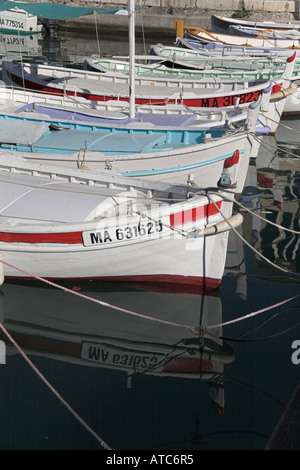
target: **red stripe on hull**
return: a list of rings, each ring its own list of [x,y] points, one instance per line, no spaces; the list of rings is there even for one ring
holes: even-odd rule
[[[211,292],[217,289],[221,283],[221,279],[206,278],[194,276],[187,276],[160,274],[156,275],[134,275],[130,276],[84,277],[79,278],[77,277],[68,278],[54,277],[40,276],[47,280],[65,282],[74,282],[91,281],[110,282],[130,284],[131,286],[135,285],[151,291],[162,292],[169,292],[197,294],[197,295]],[[5,275],[5,279],[28,280],[35,281],[35,277],[11,276]]]
[[[170,223],[171,227],[179,226],[199,220],[214,215],[220,211],[216,208],[214,204],[210,204],[204,206],[198,207],[193,209],[170,215]],[[220,210],[222,201],[218,201],[216,204]]]
[[[261,90],[251,91],[244,93],[238,93],[231,95],[218,97],[198,98],[184,98],[181,100],[171,99],[164,97],[156,99],[144,98],[136,98],[134,102],[138,105],[147,104],[158,105],[175,104],[181,102],[187,106],[194,107],[210,107],[214,108],[230,106],[234,106],[236,102],[237,98],[239,98],[239,104],[244,104],[256,101],[263,91],[262,88]],[[69,90],[58,89],[31,81],[17,76],[10,72],[8,74],[11,80],[22,88],[24,87],[47,94],[57,95],[61,96],[65,95],[81,97],[88,100],[104,102],[109,100],[124,101],[129,102],[129,97],[121,97],[95,94],[88,92],[76,92]],[[275,85],[272,89],[272,93],[274,93],[281,90],[281,85]]]
[[[43,243],[57,243],[69,245],[76,244],[83,244],[82,232],[51,233],[18,233],[0,232],[0,242],[11,243],[28,243],[32,244]],[[217,214],[218,210],[213,203],[170,215],[170,226],[173,227],[179,226],[199,220]],[[222,201],[218,201],[216,204],[220,209]]]
[[[0,241],[7,243],[13,243],[17,242],[22,243],[29,243],[33,244],[40,243],[50,243],[73,244],[82,244],[82,232],[66,233],[32,234],[26,234],[10,233],[0,232]]]

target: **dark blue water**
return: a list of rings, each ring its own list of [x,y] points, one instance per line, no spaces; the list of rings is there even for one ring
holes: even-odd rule
[[[225,274],[220,288],[212,295],[202,296],[187,293],[151,292],[139,287],[102,283],[66,284],[71,293],[39,283],[5,283],[1,286],[0,317],[2,323],[38,370],[38,375],[6,338],[6,364],[0,365],[0,449],[5,450],[83,450],[104,449],[97,436],[111,449],[122,450],[180,451],[221,450],[259,450],[265,448],[299,380],[300,364],[292,362],[293,342],[300,340],[299,293],[299,235],[268,224],[266,220],[299,232],[299,162],[290,152],[297,155],[297,134],[288,128],[279,128],[276,137],[266,137],[257,160],[250,164],[240,209],[245,218],[238,235],[233,233],[230,238]],[[34,60],[42,60],[81,63],[72,56],[74,47],[80,56],[79,47],[67,37],[39,43],[42,49]],[[199,326],[214,327],[201,339],[194,329]],[[97,43],[91,38],[84,41],[89,53],[96,52]],[[110,52],[121,51],[120,43],[106,42]],[[65,403],[61,401],[41,378],[41,373]],[[76,296],[76,292],[109,305]],[[285,122],[297,130],[298,120]],[[221,326],[235,319],[240,321]],[[261,253],[270,263],[261,258]]]

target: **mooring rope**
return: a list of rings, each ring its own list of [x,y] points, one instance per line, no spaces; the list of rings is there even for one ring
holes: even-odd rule
[[[256,213],[239,202],[240,201],[235,200],[231,200],[231,199],[224,196],[224,199],[227,199],[235,204],[255,217],[265,222],[266,223],[276,227],[280,230],[281,230],[293,233],[293,234],[298,235],[300,234],[300,231],[294,230],[271,221],[267,219]],[[243,241],[243,242],[248,243],[245,239],[241,237]],[[255,250],[257,254],[261,254],[256,250]],[[252,249],[254,248],[250,245]]]
[[[80,423],[101,445],[101,446],[107,450],[112,450],[97,434],[90,426],[85,423],[85,422],[74,410],[62,397],[54,388],[37,368],[15,341],[2,324],[0,322],[0,328],[3,332],[8,338],[25,360],[38,376],[46,385],[50,390],[59,400],[71,413]]]
[[[155,321],[172,326],[188,329],[195,334],[203,334],[203,330],[200,326],[201,331],[199,331],[199,326],[193,326],[180,324],[161,319],[154,318],[149,316],[109,304],[103,301],[89,297],[79,292],[72,290],[41,277],[35,275],[9,263],[0,258],[0,262],[5,265],[19,271],[28,276],[57,288],[73,294],[85,299],[99,304],[106,307],[111,308],[151,321]],[[248,242],[240,234],[232,225],[210,195],[211,194],[220,194],[209,189],[205,194],[229,226],[242,241],[254,252],[268,263],[272,265],[276,268],[290,275],[300,276],[296,273],[292,273],[276,265],[259,252]],[[266,219],[250,210],[234,199],[234,200],[226,195],[226,191],[224,190],[221,195],[229,201],[236,204],[256,217],[282,230],[291,232],[295,234],[300,234],[300,232],[286,228]],[[240,321],[242,320],[258,314],[262,312],[276,307],[283,304],[279,303],[265,309],[246,315],[234,320],[235,321]],[[222,324],[216,325],[209,328],[214,328],[225,325],[223,322]],[[294,297],[282,302],[285,303],[294,299]],[[184,231],[180,234],[184,237],[185,235]],[[136,211],[141,216],[145,216],[145,215]]]
[[[285,148],[281,147],[277,146],[279,145],[274,145],[268,142],[268,143],[263,142],[265,141],[261,141],[261,146],[268,150],[270,150],[270,148],[277,150],[275,151],[279,151],[283,152],[296,159],[300,159],[300,156],[292,152]],[[290,127],[285,125],[283,127],[287,128],[288,129],[293,130],[292,128],[288,128]],[[259,140],[257,139],[256,139],[257,141]]]
[[[24,274],[29,277],[47,284],[59,289],[87,300],[118,311],[144,319],[151,321],[160,323],[175,327],[184,328],[195,334],[202,335],[205,333],[209,334],[210,329],[218,328],[234,322],[241,321],[257,315],[287,303],[300,296],[298,295],[259,310],[237,318],[228,322],[222,323],[207,327],[200,326],[198,325],[194,326],[181,324],[157,318],[150,317],[150,316],[129,310],[85,295],[77,291],[72,290],[47,279],[33,274],[9,263],[4,261],[3,259],[0,259],[1,263]]]
[[[231,320],[214,325],[203,327],[202,325],[192,326],[185,325],[167,321],[162,319],[155,318],[110,304],[101,300],[92,298],[77,291],[72,290],[41,277],[28,272],[1,259],[0,260],[2,264],[19,271],[28,276],[59,289],[100,305],[151,321],[166,324],[175,327],[184,328],[199,336],[203,340],[204,335],[216,336],[211,330],[236,323],[253,317],[275,308],[283,305],[299,297],[299,295],[294,296],[267,307]],[[0,322],[0,328],[30,366],[50,390],[71,413],[95,439],[99,442],[101,446],[107,450],[112,450],[84,421],[61,396],[40,372],[7,331],[4,326]],[[231,225],[208,192],[207,191],[206,195],[219,212],[223,218],[237,235],[254,251],[267,262],[272,264],[278,269],[288,272],[274,264],[251,246],[247,241],[242,238],[235,228]],[[228,197],[230,201],[236,203],[249,212],[253,212],[234,200]],[[268,222],[278,226],[278,225],[266,220]],[[256,214],[254,215],[265,220]],[[293,231],[295,234],[300,232]],[[223,198],[226,198],[225,193]],[[217,336],[222,339],[223,337]],[[281,228],[285,230],[282,226]]]
[[[280,314],[287,311],[292,309],[288,308],[290,309],[283,309],[278,312],[276,312],[270,317],[266,320],[262,322],[261,323],[260,325],[253,328],[237,338],[233,339],[231,338],[227,338],[223,336],[220,338],[226,341],[231,341],[235,343],[238,342],[258,342],[269,340],[269,339],[273,339],[286,333],[291,331],[296,328],[300,325],[300,322],[297,323],[277,333],[259,338],[251,339],[244,339],[242,338],[254,331],[257,330],[266,324],[266,323]],[[297,308],[298,310],[299,306],[295,306],[297,307],[293,307],[293,309]]]
[[[235,319],[229,320],[229,321],[214,325],[211,325],[205,328],[208,330],[225,326],[235,323],[239,322],[237,321],[248,319],[265,312],[269,310],[285,304],[299,297],[300,297],[300,294],[297,294],[297,295],[279,302],[273,305],[245,315],[243,317],[239,317]]]
[[[179,324],[155,318],[116,306],[100,300],[89,297],[78,292],[57,284],[44,278],[35,275],[10,264],[1,259],[0,262],[29,276],[35,279],[82,298],[125,313],[142,318],[153,321],[187,329],[203,338],[204,334],[212,336],[215,336],[210,330],[248,319],[262,313],[274,308],[285,304],[299,297],[299,295],[290,298],[259,310],[229,321],[204,327],[202,326],[197,326],[193,327]],[[75,411],[62,397],[54,388],[32,362],[8,332],[4,326],[0,322],[0,328],[29,365],[50,390],[77,420],[100,444],[105,450],[112,450],[105,442]]]
[[[96,37],[98,53],[99,59],[101,59],[101,54],[99,38],[98,31],[97,16],[97,12],[95,11],[92,13],[94,14],[95,22],[95,27]]]
[[[0,259],[1,263],[24,274],[29,277],[47,284],[59,289],[77,296],[89,301],[99,304],[105,307],[111,308],[128,314],[142,318],[147,320],[154,321],[172,326],[176,326],[182,328],[191,329],[189,330],[194,331],[194,327],[180,324],[171,322],[161,319],[156,319],[152,317],[126,309],[108,303],[101,300],[90,297],[61,285],[42,277],[36,275],[4,261],[3,259]]]
[[[241,240],[254,252],[266,262],[281,271],[291,276],[295,276],[296,278],[300,278],[300,274],[296,273],[292,273],[289,271],[277,265],[270,260],[252,246],[248,241],[244,239],[236,229],[231,225],[229,220],[227,220],[227,222],[230,227]],[[224,217],[220,208],[216,205],[212,199],[211,200],[212,204],[213,204],[223,217]],[[279,227],[283,230],[286,228],[272,223],[270,222],[270,223]],[[299,234],[300,232],[293,231],[289,229],[288,230],[293,232],[294,233]],[[254,216],[258,215],[254,213],[250,211]],[[267,219],[265,219],[261,218],[267,222],[269,222]],[[209,198],[209,193],[208,196]],[[232,201],[235,202],[237,201]]]

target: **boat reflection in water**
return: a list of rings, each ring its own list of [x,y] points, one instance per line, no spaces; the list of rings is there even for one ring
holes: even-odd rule
[[[234,360],[234,353],[230,346],[220,338],[222,334],[222,326],[217,326],[211,329],[210,334],[198,335],[198,328],[218,325],[222,324],[222,306],[219,291],[209,295],[178,294],[163,292],[153,292],[118,286],[111,284],[90,283],[68,286],[76,292],[111,305],[116,305],[120,310],[107,307],[61,290],[36,283],[6,283],[1,286],[1,322],[17,343],[27,355],[41,356],[84,366],[114,369],[127,374],[127,386],[134,386],[131,379],[140,374],[148,374],[164,377],[174,377],[186,379],[199,379],[207,382],[212,406],[222,416],[224,412],[224,391],[223,386],[224,366]],[[5,340],[8,354],[14,354],[16,350],[2,334],[0,339]]]
[[[22,56],[28,56],[33,57],[41,54],[42,46],[41,47],[42,38],[42,34],[23,36],[16,34],[1,34],[0,39],[0,56],[6,56],[10,59],[12,59],[11,54],[17,55],[14,58],[21,60]]]
[[[300,228],[300,179],[299,162],[300,146],[296,144],[296,139],[300,140],[296,127],[293,131],[292,125],[299,125],[299,121],[284,120],[277,135],[264,137],[262,148],[256,161],[249,169],[246,183],[244,188],[242,202],[252,213],[243,212],[244,221],[242,230],[243,236],[256,250],[257,268],[257,279],[267,279],[280,282],[299,282],[300,264],[299,250],[300,244],[299,232]],[[270,264],[264,262],[258,253],[270,260]],[[287,132],[286,140],[280,140],[282,132]],[[276,266],[285,270],[286,272],[278,270]]]

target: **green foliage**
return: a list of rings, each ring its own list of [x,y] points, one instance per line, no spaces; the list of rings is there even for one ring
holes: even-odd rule
[[[232,15],[232,18],[240,18],[247,17],[251,15],[251,11],[247,10],[237,10],[239,11],[235,11]]]

